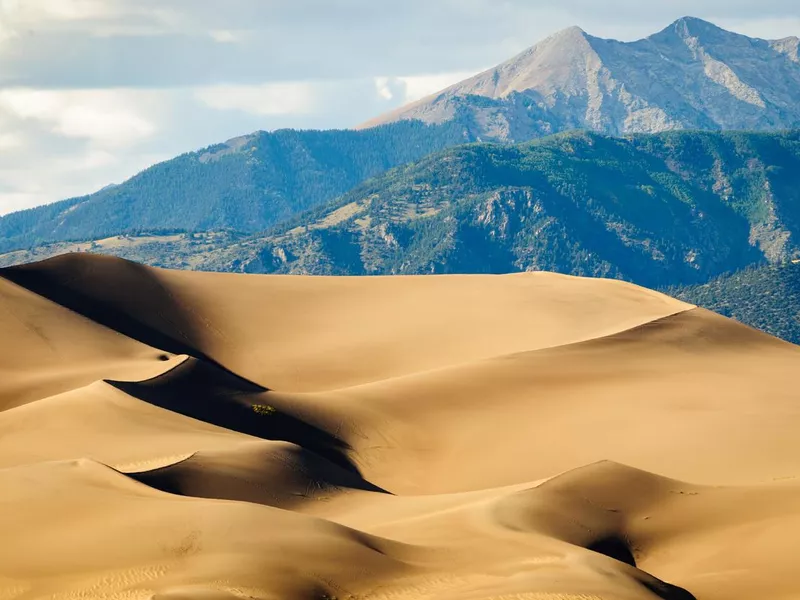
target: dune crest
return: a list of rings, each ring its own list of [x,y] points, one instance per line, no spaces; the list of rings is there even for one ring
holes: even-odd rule
[[[37,598],[383,600],[423,599],[628,600],[741,600],[796,597],[794,559],[800,549],[800,400],[793,388],[800,349],[693,306],[626,283],[538,273],[496,276],[334,278],[224,275],[164,271],[100,256],[74,255],[0,271],[0,371],[0,600]]]

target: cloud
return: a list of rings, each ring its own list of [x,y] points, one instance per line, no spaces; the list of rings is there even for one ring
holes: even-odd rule
[[[263,118],[262,124],[269,129],[286,126],[297,128],[343,128],[355,126],[369,117],[397,107],[409,101],[435,91],[442,85],[448,85],[463,78],[463,72],[417,77],[388,77],[369,79],[320,80],[272,83],[257,85],[234,85],[226,84],[193,88],[194,99],[204,108]],[[226,118],[221,113],[208,118]]]
[[[96,34],[98,26],[115,22],[123,26],[126,20],[146,21],[161,25],[161,29],[165,31],[165,26],[170,25],[169,29],[176,30],[176,24],[180,22],[179,15],[168,6],[168,1],[162,4],[132,0],[0,0],[0,14],[3,20],[8,26],[19,29],[34,29],[44,31],[60,29]]]
[[[170,115],[177,112],[179,100],[168,93],[137,90],[41,90],[15,88],[0,90],[0,151],[4,152],[0,165],[0,214],[94,191],[112,181],[122,181],[158,160],[163,160],[181,152],[188,136],[175,135],[175,144],[163,139],[158,134],[175,134],[169,129]],[[187,129],[187,122],[182,122],[179,128]]]
[[[374,79],[376,91],[380,97],[386,100],[391,100],[395,97],[396,91],[395,85],[397,81],[397,78],[383,77],[377,77]]]
[[[401,101],[405,103],[413,102],[447,88],[476,74],[484,69],[480,68],[473,71],[460,71],[436,74],[390,77],[385,76],[374,78],[376,92],[382,98],[388,101]]]
[[[16,148],[22,147],[24,144],[24,139],[19,135],[15,133],[11,132],[7,132],[3,133],[0,133],[0,151],[6,150],[10,150]]]
[[[82,138],[104,145],[124,145],[155,134],[155,126],[130,106],[126,106],[125,96],[113,90],[85,90],[59,91],[18,88],[16,89],[0,90],[0,106],[9,114],[24,120],[33,120],[43,123],[54,133],[70,138]]]
[[[478,66],[496,64],[556,30],[576,23],[594,35],[631,39],[642,37],[687,14],[734,24],[746,34],[757,30],[762,37],[782,37],[798,32],[797,0],[705,0],[702,4],[686,0],[668,2],[635,0],[562,0],[558,3],[530,0],[406,0],[398,2],[367,0],[227,0],[223,10],[218,0],[0,0],[5,41],[0,48],[0,85],[59,88],[208,86],[222,84],[258,85],[268,82],[333,79],[356,79],[475,70]]]
[[[482,68],[475,71],[462,71],[430,75],[424,75],[401,77],[398,79],[405,85],[405,102],[411,102],[435,93],[474,75],[478,72],[485,69]]]
[[[117,3],[101,0],[0,0],[0,10],[6,20],[19,24],[32,24],[43,21],[80,21],[120,15],[115,15]]]
[[[558,29],[577,24],[594,35],[632,41],[655,32],[688,13],[749,35],[771,38],[800,34],[800,21],[795,0],[613,0],[559,0],[402,0],[175,0],[0,0],[0,212],[91,192],[111,182],[119,182],[156,161],[258,129],[350,127],[436,91],[510,57]]]
[[[156,162],[259,129],[349,127],[362,122],[366,115],[378,114],[397,106],[403,98],[388,101],[376,95],[373,80],[348,80],[339,82],[324,81],[248,86],[218,86],[156,90],[117,88],[109,90],[37,90],[26,88],[0,89],[0,185],[0,214],[95,191],[110,183],[119,183]]]
[[[241,39],[241,34],[228,30],[213,30],[209,32],[210,37],[215,41],[219,43],[235,43]]]
[[[308,114],[315,110],[318,97],[314,92],[312,84],[304,82],[290,82],[288,83],[273,83],[253,86],[235,85],[221,85],[201,88],[196,91],[196,97],[209,107],[220,110],[238,110],[257,115],[271,116],[292,114],[297,115]]]

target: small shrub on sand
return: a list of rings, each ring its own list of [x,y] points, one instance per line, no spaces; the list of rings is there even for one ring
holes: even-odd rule
[[[251,406],[253,411],[257,414],[261,416],[269,416],[273,415],[277,413],[277,409],[273,406],[262,404],[255,404]]]

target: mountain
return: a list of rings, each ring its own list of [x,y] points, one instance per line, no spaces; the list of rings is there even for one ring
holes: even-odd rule
[[[800,168],[800,133],[675,132],[614,138],[590,133],[573,132],[514,146],[477,144],[452,148],[377,177],[322,208],[302,214],[289,223],[255,236],[222,232],[119,236],[76,243],[60,243],[0,255],[0,266],[32,261],[70,252],[106,253],[153,265],[199,270],[318,274],[465,273],[548,269],[570,274],[611,276],[660,287],[671,295],[722,314],[792,342],[800,343],[800,272],[798,238],[800,226],[800,193],[793,176]]]
[[[754,266],[735,273],[722,275],[705,284],[667,289],[668,293],[683,300],[699,305],[796,344],[800,344],[800,261],[795,260],[786,264]]]
[[[547,270],[569,274],[620,278],[651,287],[703,283],[716,276],[756,264],[778,264],[800,257],[800,194],[795,175],[800,169],[800,132],[773,133],[711,132],[672,132],[616,138],[588,132],[571,132],[516,145],[472,144],[451,148],[375,177],[330,203],[300,215],[262,234],[247,236],[217,233],[137,236],[88,241],[81,244],[59,244],[0,256],[0,265],[26,262],[73,250],[108,253],[155,265],[202,270],[308,274],[343,274],[489,273]]]
[[[617,135],[629,133],[651,133],[677,129],[736,130],[786,129],[800,127],[800,59],[798,38],[761,40],[730,32],[700,19],[685,17],[646,39],[628,43],[594,37],[576,26],[557,33],[506,62],[415,103],[366,123],[365,127],[411,119],[433,123],[458,122],[479,139],[522,141],[546,134],[577,128]]]
[[[800,169],[800,133],[678,132],[617,138],[577,131],[519,145],[473,144],[450,149],[372,179],[326,207],[307,213],[261,237],[235,243],[208,255],[204,268],[258,272],[336,274],[485,273],[543,270],[579,275],[616,277],[653,287],[704,282],[717,275],[757,263],[778,263],[800,257],[800,194],[795,175]]]
[[[797,37],[767,42],[725,31],[699,19],[684,18],[654,36],[630,44],[593,37],[576,27],[558,33],[502,65],[374,121],[360,131],[295,131],[257,132],[158,164],[125,182],[90,195],[0,217],[0,252],[40,247],[45,244],[104,239],[147,232],[165,234],[222,232],[226,234],[256,234],[346,193],[366,179],[453,145],[482,140],[520,142],[571,129],[586,129],[613,135],[681,129],[767,129],[800,127],[800,60]]]
[[[155,165],[120,185],[107,187],[94,194],[14,213],[0,218],[0,252],[60,241],[96,239],[145,231],[173,232],[223,230],[251,233],[263,230],[297,213],[339,196],[367,178],[445,147],[471,140],[456,123],[430,126],[419,122],[404,122],[367,131],[303,131],[287,130],[254,133]]]

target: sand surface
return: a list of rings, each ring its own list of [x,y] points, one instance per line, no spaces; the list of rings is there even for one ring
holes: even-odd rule
[[[0,600],[62,599],[467,600],[779,600],[800,598],[796,565],[800,554],[800,349],[698,308],[626,283],[538,273],[498,276],[310,278],[170,272],[101,256],[71,255],[0,272]]]

